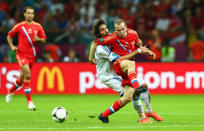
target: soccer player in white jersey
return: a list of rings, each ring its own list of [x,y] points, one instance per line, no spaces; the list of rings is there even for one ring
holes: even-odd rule
[[[116,75],[114,71],[113,70],[111,62],[113,62],[117,59],[131,59],[134,55],[138,54],[138,50],[137,50],[131,54],[124,56],[121,57],[110,50],[110,48],[106,46],[100,45],[96,47],[95,43],[93,40],[90,52],[89,59],[91,63],[96,64],[96,62],[94,58],[93,60],[93,55],[95,51],[95,57],[97,61],[97,76],[102,82],[116,91],[122,96],[121,99],[125,99],[127,101],[123,106],[132,100],[132,97],[127,95],[123,96],[122,95],[125,90],[125,88],[121,87],[121,85],[122,81],[120,76]],[[145,107],[146,114],[144,114],[144,111],[142,103],[138,94],[133,96],[133,106],[138,113],[138,114],[140,118],[139,122],[142,123],[151,123],[151,121],[147,118],[152,116],[155,120],[162,121],[162,118],[158,115],[151,109],[149,93],[147,88],[138,88],[139,92],[144,104],[146,108]],[[100,20],[94,24],[93,33],[96,37],[99,37],[109,35],[107,27],[104,22],[105,21]],[[107,123],[109,122],[108,117],[103,117],[102,114],[98,117],[103,123]],[[140,86],[147,87],[146,83],[141,79],[138,79],[139,83]],[[141,51],[143,52],[147,51],[146,47],[141,47]],[[111,106],[109,111],[113,111],[115,112]],[[95,46],[96,48],[96,53],[95,50]],[[111,105],[114,106],[114,105],[115,104]],[[143,93],[140,92],[145,92]]]

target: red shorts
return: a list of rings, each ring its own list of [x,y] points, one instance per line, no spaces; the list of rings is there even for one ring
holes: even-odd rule
[[[30,68],[31,69],[35,61],[35,57],[27,57],[23,55],[19,54],[17,54],[16,57],[18,63],[20,67],[26,64],[28,64]]]
[[[122,82],[121,86],[124,87],[124,85],[128,85],[132,87],[133,87],[133,86],[130,80],[129,79],[128,75],[125,73],[123,71],[120,65],[123,60],[126,60],[124,59],[120,59],[116,60],[113,64],[113,67],[116,74],[122,77]]]

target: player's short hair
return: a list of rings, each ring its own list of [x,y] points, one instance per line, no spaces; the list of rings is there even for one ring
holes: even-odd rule
[[[121,25],[119,24],[124,23],[126,26],[126,22],[122,19],[117,19],[114,21],[114,25]]]
[[[102,37],[99,31],[99,27],[104,24],[105,24],[105,21],[101,19],[99,20],[93,24],[92,33],[96,38]]]
[[[27,10],[28,9],[32,9],[34,12],[34,8],[30,6],[26,6],[24,9],[24,14]]]

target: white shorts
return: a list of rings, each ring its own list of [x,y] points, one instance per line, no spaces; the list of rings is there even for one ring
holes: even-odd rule
[[[119,95],[122,95],[123,94],[123,90],[124,90],[122,86],[121,88],[121,85],[122,81],[120,77],[116,76],[113,76],[108,79],[101,79],[99,78],[104,84],[111,88],[115,91],[118,92]]]
[[[104,83],[104,84],[111,88],[115,91],[119,93],[117,94],[121,95],[119,96],[123,95],[124,91],[124,88],[120,85],[122,84],[122,80],[119,76],[115,76],[113,77],[105,80],[103,79],[98,78]],[[139,86],[143,85],[145,82],[143,79],[138,79]]]

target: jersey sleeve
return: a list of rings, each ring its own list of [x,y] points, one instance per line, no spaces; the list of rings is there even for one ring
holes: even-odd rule
[[[20,24],[15,25],[8,33],[8,35],[12,38],[18,33],[19,25]]]
[[[46,35],[42,26],[40,24],[39,29],[39,37],[44,39],[45,41],[46,39]]]
[[[111,51],[108,47],[104,46],[97,46],[97,49],[96,54],[101,57],[104,58],[108,59],[110,62],[114,62],[116,60],[120,57],[119,55]]]
[[[97,44],[100,45],[111,45],[114,40],[115,42],[116,38],[116,34],[114,33],[105,37],[98,38],[97,40]]]

